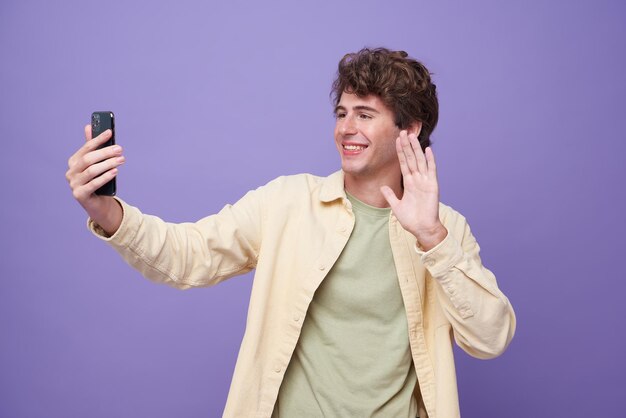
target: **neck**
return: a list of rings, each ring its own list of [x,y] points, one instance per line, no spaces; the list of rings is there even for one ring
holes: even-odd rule
[[[380,190],[381,186],[389,186],[394,192],[398,198],[402,197],[403,191],[401,174],[383,177],[384,176],[376,176],[372,178],[364,178],[360,176],[355,176],[345,172],[344,186],[346,191],[359,200],[371,206],[381,208],[389,207],[389,204]]]

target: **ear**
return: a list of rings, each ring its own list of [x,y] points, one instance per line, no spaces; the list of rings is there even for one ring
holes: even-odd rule
[[[413,122],[408,126],[407,131],[408,134],[415,134],[417,137],[420,134],[422,126],[422,122],[420,121],[416,121],[414,122]]]

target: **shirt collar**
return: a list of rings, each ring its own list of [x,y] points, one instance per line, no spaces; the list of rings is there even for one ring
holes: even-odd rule
[[[342,170],[339,170],[324,179],[321,186],[319,197],[322,202],[331,202],[337,199],[346,198],[344,187],[344,174]]]

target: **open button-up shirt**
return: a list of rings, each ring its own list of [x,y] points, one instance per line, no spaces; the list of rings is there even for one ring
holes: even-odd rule
[[[305,315],[316,290],[343,250],[354,226],[354,215],[345,194],[343,172],[339,171],[328,177],[319,177],[306,174],[282,177],[248,193],[235,204],[226,206],[218,213],[194,223],[171,224],[148,215],[120,200],[124,213],[121,225],[113,236],[107,237],[98,226],[89,220],[91,230],[112,245],[127,262],[149,279],[182,289],[210,286],[235,275],[255,269],[246,329],[232,381],[223,417],[270,418],[284,374],[299,337]],[[477,244],[464,217],[446,205],[440,204],[440,219],[448,231],[446,238],[429,252],[421,252],[416,244],[416,238],[404,230],[392,213],[389,222],[389,237],[408,322],[410,347],[419,384],[415,391],[421,417],[450,418],[460,417],[452,345],[453,337],[461,348],[474,357],[491,358],[501,354],[512,339],[515,328],[515,315],[508,300],[498,287],[494,275],[482,265]]]

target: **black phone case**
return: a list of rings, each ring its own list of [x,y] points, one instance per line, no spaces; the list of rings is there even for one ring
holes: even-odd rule
[[[112,133],[112,137],[98,148],[103,148],[115,144],[115,131],[114,116],[113,112],[107,111],[103,111],[101,112],[93,112],[91,116],[91,120],[92,138],[94,138],[106,130],[111,129]],[[115,196],[116,192],[116,178],[114,178],[95,191],[95,194],[107,196]]]

